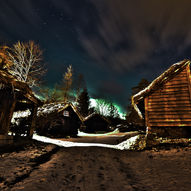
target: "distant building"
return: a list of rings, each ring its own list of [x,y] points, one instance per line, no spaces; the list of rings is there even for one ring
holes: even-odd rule
[[[43,135],[55,137],[76,136],[78,132],[78,130],[83,122],[82,123],[83,119],[82,117],[74,105],[70,103],[64,104],[66,103],[49,103],[51,104],[46,104],[41,107],[38,109],[37,126],[37,132],[41,135]]]
[[[18,111],[23,111],[27,109],[29,109],[31,114],[28,121],[29,125],[27,130],[27,134],[28,136],[32,136],[35,125],[36,120],[37,108],[40,104],[42,104],[40,100],[34,96],[33,92],[32,91],[27,84],[19,81],[15,79],[15,77],[11,75],[11,74],[4,70],[0,70],[0,131],[1,139],[4,136],[8,135],[8,133],[10,130],[10,125],[13,114],[13,112]]]
[[[153,133],[159,136],[166,137],[187,137],[191,135],[191,83],[190,64],[190,60],[184,60],[180,62],[173,65],[167,70],[157,78],[147,87],[132,97],[132,104],[140,117],[144,121],[147,128],[147,134]],[[140,109],[139,105],[144,105],[144,109]]]
[[[101,114],[94,113],[92,114],[91,114],[85,118],[83,120],[85,126],[83,130],[84,132],[91,133],[95,133],[97,131],[107,131],[105,132],[109,131],[109,129],[110,121],[106,118],[105,117],[100,115]]]

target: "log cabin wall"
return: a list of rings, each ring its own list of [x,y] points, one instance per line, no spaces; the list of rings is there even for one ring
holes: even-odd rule
[[[190,69],[190,64],[188,64],[183,70],[168,81],[159,89],[155,91],[151,94],[145,98],[145,113],[146,125],[148,128],[148,130],[152,130],[157,127],[163,129],[167,129],[164,127],[169,127],[167,128],[171,129],[174,127],[189,127],[189,125],[191,129],[191,96]],[[177,129],[181,129],[183,128],[179,128]]]
[[[32,137],[35,129],[37,114],[37,106],[38,105],[34,104],[31,110],[31,116],[29,117],[30,123],[29,121],[30,124],[29,129],[27,133],[28,138],[29,137]]]
[[[14,111],[23,111],[29,108],[32,108],[34,103],[35,104],[37,108],[38,105],[42,105],[42,102],[38,99],[35,96],[32,91],[26,83],[19,81],[17,81],[15,77],[10,74],[7,70],[1,69],[0,72],[0,135],[7,135],[9,131],[11,121],[13,114]],[[32,128],[34,125],[34,123],[32,123]],[[34,116],[33,119],[35,117],[35,113],[34,112]]]
[[[36,130],[38,134],[48,136],[58,137],[75,136],[77,135],[79,129],[82,122],[80,119],[79,115],[76,113],[72,106],[68,106],[65,108],[58,108],[54,110],[53,109],[50,113],[46,111],[48,110],[48,108],[51,110],[51,107],[48,107],[47,106],[47,110],[45,106],[43,110],[41,110],[41,111],[37,117],[36,122]],[[47,112],[42,112],[44,110]],[[65,112],[66,110],[66,114]]]
[[[84,131],[84,132],[89,133],[95,133],[97,131],[107,131],[105,132],[109,131],[109,122],[102,117],[98,114],[93,115],[91,118],[90,118],[85,121],[84,123],[86,127]]]
[[[13,94],[9,88],[5,88],[5,89],[0,90],[0,134],[6,135],[7,134],[8,134],[10,122],[12,117],[15,106],[15,101],[14,96]]]

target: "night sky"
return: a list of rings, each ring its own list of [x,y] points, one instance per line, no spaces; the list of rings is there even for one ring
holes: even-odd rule
[[[191,52],[191,1],[187,0],[112,0],[0,0],[0,43],[11,45],[19,40],[24,41],[33,40],[38,43],[44,52],[44,60],[48,68],[48,72],[46,78],[48,86],[53,87],[55,83],[59,83],[68,65],[72,65],[76,76],[81,73],[84,75],[90,94],[93,98],[108,98],[125,108],[128,104],[131,92],[131,88],[136,85],[143,77],[151,81],[159,75],[171,65],[185,58],[190,58]]]

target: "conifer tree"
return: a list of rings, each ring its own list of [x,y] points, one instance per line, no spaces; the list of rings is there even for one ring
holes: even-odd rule
[[[87,88],[84,88],[82,92],[80,94],[77,100],[77,105],[78,109],[82,116],[86,117],[89,113],[90,99],[88,93]]]
[[[150,82],[146,79],[142,78],[144,79],[141,79],[137,86],[131,88],[132,90],[132,95],[136,94],[137,93],[142,90],[150,84]]]

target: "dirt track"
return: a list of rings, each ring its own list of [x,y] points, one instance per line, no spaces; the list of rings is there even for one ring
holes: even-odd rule
[[[61,148],[54,146],[41,144],[39,147],[38,144],[23,151],[3,154],[0,159],[0,190],[25,190],[30,191],[40,190],[55,191],[59,190],[68,191],[125,191],[130,190],[134,191],[175,190],[181,191],[185,190],[190,191],[191,185],[190,179],[191,171],[191,148],[181,149],[173,149],[169,151],[161,151],[157,152],[149,151],[140,152],[124,151],[95,147],[75,148]]]

